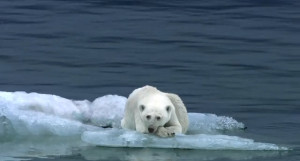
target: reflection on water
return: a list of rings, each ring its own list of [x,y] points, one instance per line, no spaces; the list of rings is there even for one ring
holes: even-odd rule
[[[44,136],[40,137],[36,136],[35,138],[31,137],[32,138],[22,137],[16,138],[16,139],[4,142],[1,142],[0,150],[0,159],[5,160],[1,157],[12,157],[16,158],[29,157],[40,157],[53,156],[68,155],[72,155],[74,150],[75,149],[79,149],[86,145],[82,142],[80,141],[80,137],[68,136],[70,137],[50,137]]]
[[[247,160],[257,158],[262,159],[268,157],[276,157],[284,155],[289,152],[271,151],[212,151],[190,150],[167,149],[163,149],[131,148],[106,148],[98,147],[81,152],[81,154],[85,159],[90,160],[104,160],[109,159],[113,160],[144,161],[150,161],[157,160],[161,161],[170,160],[202,160],[207,161],[220,159],[241,160]]]

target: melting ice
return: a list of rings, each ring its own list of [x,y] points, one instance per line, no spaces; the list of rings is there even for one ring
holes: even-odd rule
[[[287,150],[287,148],[278,146],[274,144],[262,143],[257,143],[250,139],[242,138],[235,136],[220,135],[219,131],[241,129],[245,128],[244,124],[237,121],[230,117],[218,116],[213,114],[189,113],[190,125],[187,135],[181,135],[171,138],[161,138],[148,134],[141,134],[134,131],[124,130],[120,128],[120,121],[123,116],[126,98],[122,96],[113,95],[109,95],[97,98],[92,102],[85,100],[79,101],[71,100],[54,95],[40,94],[36,93],[14,92],[0,92],[0,142],[21,137],[35,138],[37,136],[57,136],[61,137],[68,136],[81,136],[82,141],[95,145],[113,147],[144,147],[167,148],[196,149],[225,150],[225,149],[244,150]],[[111,129],[104,129],[103,126],[111,126]]]

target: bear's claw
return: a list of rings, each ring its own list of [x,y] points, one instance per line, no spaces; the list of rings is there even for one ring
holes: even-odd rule
[[[159,127],[156,133],[158,136],[163,137],[174,137],[175,136],[175,132],[172,131],[163,127]]]

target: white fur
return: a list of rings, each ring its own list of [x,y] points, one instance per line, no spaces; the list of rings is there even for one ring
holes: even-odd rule
[[[162,137],[173,136],[177,133],[186,133],[189,123],[186,107],[184,105],[180,97],[175,94],[167,93],[162,92],[155,88],[151,86],[145,86],[135,90],[130,94],[128,99],[126,103],[125,112],[124,118],[122,119],[121,124],[122,128],[135,130],[144,133],[154,133],[157,135]]]

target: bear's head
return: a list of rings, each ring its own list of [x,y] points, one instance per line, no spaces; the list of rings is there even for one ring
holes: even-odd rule
[[[164,127],[166,123],[170,120],[172,110],[174,110],[174,107],[172,103],[168,97],[164,94],[154,94],[156,95],[151,95],[144,98],[140,101],[139,102],[138,106],[140,113],[141,118],[144,124],[147,129],[146,133],[154,133],[157,131],[158,127]]]

